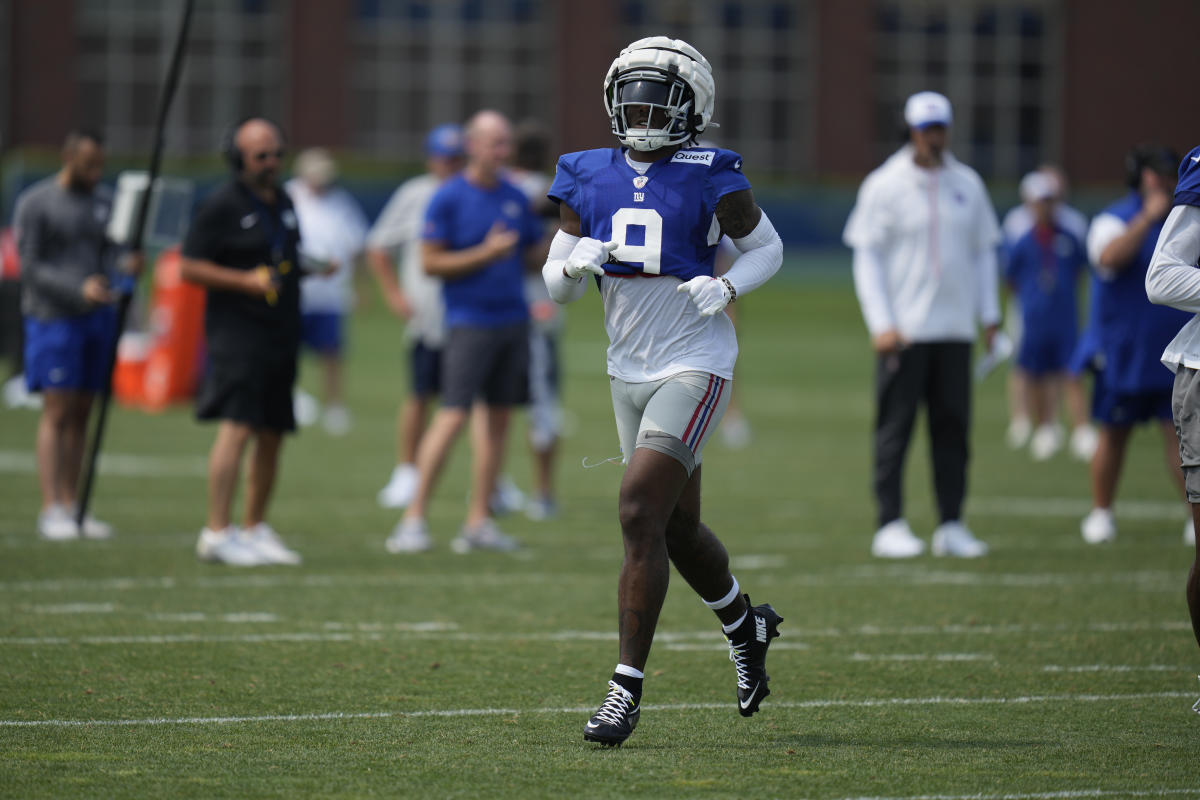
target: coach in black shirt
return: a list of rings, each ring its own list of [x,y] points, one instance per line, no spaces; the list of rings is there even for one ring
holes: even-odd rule
[[[231,128],[224,150],[234,174],[233,180],[216,190],[199,209],[183,245],[183,277],[208,289],[205,322],[209,362],[195,405],[199,420],[219,420],[217,436],[209,457],[208,519],[196,545],[200,559],[239,566],[300,563],[300,556],[286,547],[264,518],[275,479],[283,434],[295,430],[292,405],[300,327],[299,229],[293,207],[278,181],[283,153],[283,137],[277,126],[262,118],[251,118]],[[243,454],[249,441],[254,440],[247,477],[243,526],[232,525],[231,512]]]

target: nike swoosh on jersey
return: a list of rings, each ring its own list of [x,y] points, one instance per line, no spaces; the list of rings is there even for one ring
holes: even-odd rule
[[[1191,160],[1196,163],[1200,163],[1200,157],[1190,157],[1190,161]]]

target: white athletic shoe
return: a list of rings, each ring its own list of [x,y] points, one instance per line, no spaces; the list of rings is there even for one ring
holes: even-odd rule
[[[739,413],[733,416],[727,415],[721,421],[719,429],[724,444],[731,449],[743,449],[751,443],[752,431],[749,423],[745,416]]]
[[[963,558],[974,558],[981,557],[987,554],[989,549],[987,544],[975,537],[968,528],[958,521],[950,521],[940,525],[935,530],[932,537],[931,552],[936,556],[947,556]]]
[[[559,508],[551,496],[540,495],[530,499],[526,507],[526,515],[530,520],[537,521],[544,521],[557,517]]]
[[[1073,457],[1082,462],[1090,463],[1098,445],[1098,434],[1094,426],[1085,423],[1074,428],[1070,438],[1069,448]]]
[[[381,507],[395,509],[407,507],[412,501],[417,490],[419,475],[417,468],[412,464],[406,463],[395,466],[388,483],[377,493],[377,502]]]
[[[287,547],[277,532],[267,522],[261,522],[251,528],[243,531],[242,535],[244,539],[263,558],[263,563],[285,565],[299,565],[302,559],[299,553]]]
[[[496,515],[501,515],[522,510],[526,502],[524,493],[518,488],[509,476],[503,475],[497,479],[495,488],[489,500],[489,510]]]
[[[341,437],[347,434],[352,426],[352,416],[346,407],[341,405],[326,406],[322,419],[324,429],[329,435]]]
[[[1116,537],[1117,531],[1114,518],[1110,509],[1102,508],[1093,508],[1081,523],[1081,535],[1088,544],[1100,544],[1113,541]]]
[[[1036,461],[1045,461],[1051,459],[1063,446],[1063,435],[1061,429],[1056,424],[1046,424],[1038,427],[1034,432],[1030,441],[1030,449],[1032,458]]]
[[[876,557],[898,559],[919,556],[924,552],[925,544],[922,540],[915,536],[907,522],[902,519],[897,519],[883,526],[875,533],[871,548],[872,555]]]
[[[52,504],[39,513],[37,521],[38,534],[41,538],[52,541],[65,541],[77,539],[81,536],[74,518],[66,507],[58,504]]]
[[[257,549],[252,546],[247,538],[243,536],[236,526],[231,525],[217,532],[207,527],[203,528],[197,541],[196,548],[197,557],[203,561],[226,564],[232,566],[259,566],[267,563]]]
[[[1009,448],[1015,450],[1023,448],[1026,444],[1032,432],[1032,426],[1030,420],[1025,417],[1017,417],[1011,421],[1006,431],[1006,442]]]
[[[385,542],[385,549],[392,554],[425,552],[431,549],[433,545],[425,519],[408,520],[402,519],[395,527]]]
[[[319,420],[321,412],[319,401],[312,395],[297,387],[293,393],[293,411],[295,420],[298,426],[305,427],[311,426]]]
[[[1184,527],[1183,534],[1183,543],[1188,546],[1194,546],[1196,541],[1196,533],[1193,519],[1189,519]]]
[[[114,529],[110,524],[97,519],[89,513],[84,516],[82,530],[83,537],[95,540],[105,540],[111,538],[114,533]],[[73,520],[76,515],[76,511],[72,509],[69,513]]]
[[[454,552],[464,554],[474,550],[487,550],[503,552],[510,552],[519,549],[520,545],[518,541],[500,531],[493,520],[489,518],[471,528],[465,526],[461,529],[458,537],[452,541],[451,546]]]

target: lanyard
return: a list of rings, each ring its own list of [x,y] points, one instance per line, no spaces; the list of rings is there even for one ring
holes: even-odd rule
[[[268,230],[268,239],[270,250],[270,259],[272,266],[281,267],[284,263],[284,250],[287,239],[287,232],[282,220],[282,214],[275,214],[272,209],[251,191],[246,191]],[[281,268],[281,272],[287,271]]]

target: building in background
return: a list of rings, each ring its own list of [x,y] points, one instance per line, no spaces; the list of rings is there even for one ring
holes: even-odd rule
[[[1191,51],[1189,33],[1200,26],[1200,3],[1188,0],[1133,3],[1080,0],[574,0],[203,0],[196,9],[184,81],[168,134],[170,155],[211,153],[229,122],[251,112],[271,115],[285,126],[293,149],[318,144],[374,160],[417,162],[424,133],[436,123],[462,120],[484,105],[518,118],[538,118],[554,132],[558,151],[609,144],[596,74],[602,74],[616,49],[642,35],[663,33],[686,39],[711,59],[718,81],[715,139],[773,177],[797,181],[855,181],[893,150],[899,138],[902,99],[920,89],[935,89],[948,95],[957,110],[954,148],[986,178],[1011,181],[1043,161],[1061,162],[1076,182],[1107,181],[1132,141],[1157,140],[1189,147],[1200,128],[1200,103],[1179,103],[1168,80]],[[181,3],[167,0],[0,0],[0,146],[54,148],[69,125],[82,121],[103,129],[113,153],[148,151],[158,95]]]

